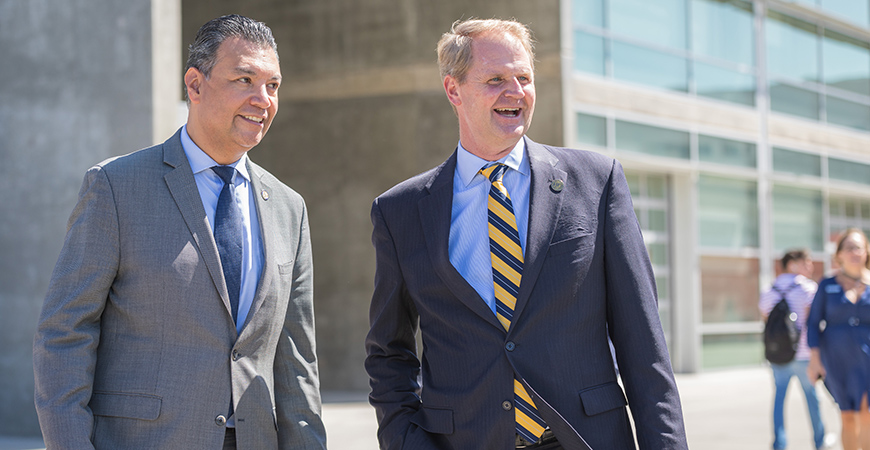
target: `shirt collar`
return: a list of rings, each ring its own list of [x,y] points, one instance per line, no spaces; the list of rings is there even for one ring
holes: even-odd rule
[[[197,174],[219,164],[215,161],[199,147],[193,142],[188,133],[185,125],[182,130],[181,139],[182,147],[189,162],[193,173]],[[250,181],[250,178],[247,167],[247,152],[237,161],[228,165],[235,168],[240,175],[246,179],[244,180]]]
[[[465,186],[469,185],[480,170],[480,169],[493,163],[483,159],[471,153],[463,147],[461,141],[458,143],[457,160],[457,172],[462,182]],[[510,153],[496,162],[502,163],[526,176],[530,173],[528,160],[525,156],[525,138],[519,140]]]

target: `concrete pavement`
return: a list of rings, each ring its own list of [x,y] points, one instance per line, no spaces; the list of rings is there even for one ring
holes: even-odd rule
[[[769,450],[772,441],[771,420],[773,385],[770,370],[766,367],[754,367],[676,376],[681,395],[690,449],[696,450]],[[366,393],[324,392],[323,416],[327,431],[329,448],[333,450],[377,450],[375,414],[365,399]],[[786,422],[791,450],[813,450],[812,435],[803,395],[796,380],[792,380],[786,401]],[[838,436],[835,449],[839,450],[839,411],[830,396],[820,384],[818,388],[822,416],[828,432]],[[0,450],[31,450],[43,448],[42,440],[36,439],[0,437]]]

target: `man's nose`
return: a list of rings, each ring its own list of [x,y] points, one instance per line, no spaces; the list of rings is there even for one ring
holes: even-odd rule
[[[525,92],[522,84],[515,76],[507,80],[505,95],[510,97],[521,98],[525,96]]]
[[[263,109],[267,109],[271,105],[274,100],[270,94],[266,85],[261,85],[256,89],[251,98],[251,105],[259,107]]]

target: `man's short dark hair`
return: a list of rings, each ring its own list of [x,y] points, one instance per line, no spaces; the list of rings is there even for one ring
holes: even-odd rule
[[[806,260],[810,258],[810,252],[806,249],[793,249],[788,251],[784,254],[782,258],[781,263],[783,270],[787,270],[789,263],[793,261],[799,261]]]
[[[184,73],[192,67],[196,68],[208,78],[216,63],[218,48],[228,38],[238,37],[255,44],[273,49],[277,58],[277,46],[270,28],[263,23],[241,15],[233,14],[219,17],[211,20],[203,25],[198,31],[193,43],[189,47],[189,53]]]

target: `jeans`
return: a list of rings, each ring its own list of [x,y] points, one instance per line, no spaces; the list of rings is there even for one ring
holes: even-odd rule
[[[787,445],[783,410],[788,386],[792,376],[796,376],[804,392],[814,435],[815,447],[820,448],[824,441],[825,429],[820,417],[818,400],[814,384],[809,381],[806,372],[808,361],[795,360],[785,365],[771,364],[775,386],[775,394],[773,411],[774,437],[773,450],[784,450]]]

